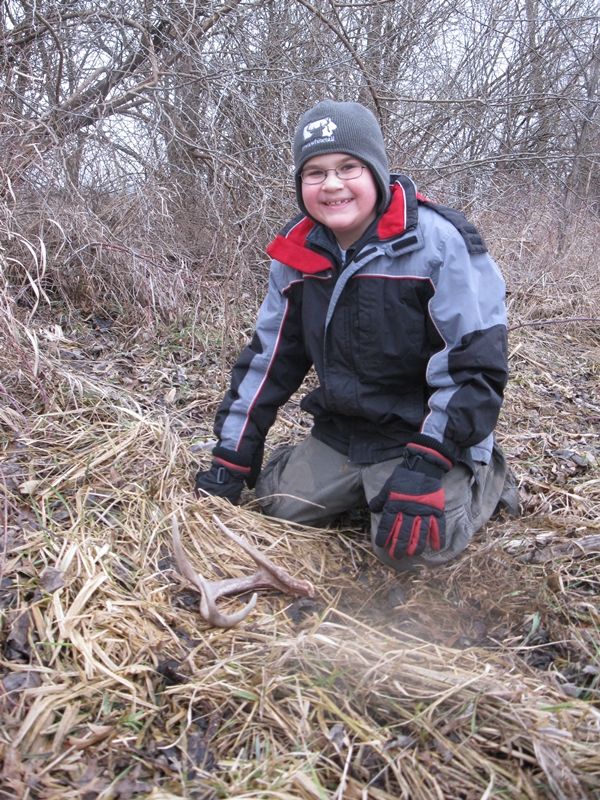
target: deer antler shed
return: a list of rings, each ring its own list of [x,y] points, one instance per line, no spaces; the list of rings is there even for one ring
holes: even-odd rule
[[[212,625],[217,627],[230,628],[235,626],[249,615],[256,605],[257,595],[255,590],[250,600],[240,611],[230,614],[221,613],[215,604],[219,597],[228,596],[253,590],[272,589],[294,596],[302,596],[313,597],[315,592],[313,585],[308,581],[295,578],[286,571],[272,562],[268,557],[228,528],[213,514],[213,520],[224,534],[237,544],[252,557],[258,568],[254,574],[238,578],[231,578],[210,582],[194,571],[182,547],[177,520],[172,517],[172,537],[175,560],[180,574],[201,593],[200,612],[203,618]]]

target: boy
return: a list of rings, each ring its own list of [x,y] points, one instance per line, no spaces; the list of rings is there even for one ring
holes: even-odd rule
[[[460,213],[434,204],[418,194],[410,178],[390,174],[381,130],[373,114],[360,104],[326,100],[302,115],[293,143],[297,200],[303,213],[284,228],[267,249],[272,259],[268,292],[260,309],[255,334],[233,368],[231,385],[217,412],[212,467],[196,475],[196,490],[238,501],[245,481],[252,488],[267,515],[311,525],[326,525],[347,510],[369,504],[373,550],[381,560],[399,570],[420,563],[439,565],[457,556],[502,501],[515,511],[515,497],[506,492],[507,467],[493,437],[507,376],[506,322],[503,280],[477,231]],[[279,408],[298,387],[313,365],[320,385],[302,400],[302,408],[315,418],[311,434],[304,442],[277,452],[260,473],[264,441]]]

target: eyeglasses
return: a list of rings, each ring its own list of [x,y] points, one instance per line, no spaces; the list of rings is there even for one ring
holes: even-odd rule
[[[314,185],[324,183],[329,173],[334,172],[337,178],[343,181],[353,180],[359,178],[366,167],[360,163],[350,162],[341,165],[333,169],[327,169],[309,168],[302,171],[300,175],[302,183],[310,185]]]

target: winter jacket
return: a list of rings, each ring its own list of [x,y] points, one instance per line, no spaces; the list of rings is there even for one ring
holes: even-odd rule
[[[403,176],[392,176],[392,199],[386,211],[377,218],[344,259],[329,229],[304,216],[292,221],[266,249],[272,260],[267,295],[260,309],[255,334],[233,368],[230,388],[218,409],[214,429],[219,441],[214,454],[258,474],[265,438],[279,408],[300,385],[313,365],[320,385],[303,399],[301,407],[314,417],[313,435],[357,463],[374,463],[398,456],[402,446],[419,434],[435,441],[456,460],[488,462],[507,375],[506,321],[503,279],[477,230],[458,212],[432,203],[416,193],[413,181]]]

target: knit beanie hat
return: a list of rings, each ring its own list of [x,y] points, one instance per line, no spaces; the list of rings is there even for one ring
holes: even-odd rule
[[[329,153],[341,153],[355,156],[368,166],[376,182],[379,200],[376,212],[380,213],[387,207],[390,197],[388,162],[381,129],[373,113],[361,104],[352,102],[340,102],[324,100],[303,114],[299,122],[294,136],[293,149],[297,200],[301,210],[306,214],[307,212],[302,200],[302,185],[300,174],[305,162],[314,156]]]

